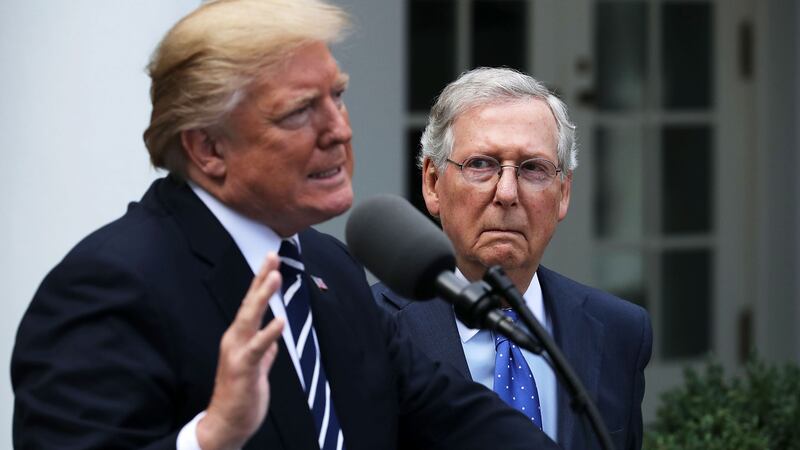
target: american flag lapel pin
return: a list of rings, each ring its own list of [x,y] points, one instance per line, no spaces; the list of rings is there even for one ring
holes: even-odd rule
[[[312,275],[311,277],[315,283],[318,288],[322,291],[327,291],[328,287],[324,280],[322,278]]]

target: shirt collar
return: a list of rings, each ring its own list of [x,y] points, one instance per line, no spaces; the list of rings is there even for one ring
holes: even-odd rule
[[[243,215],[232,209],[193,182],[187,181],[193,191],[213,214],[231,236],[254,274],[259,272],[268,252],[278,252],[282,240],[280,236],[267,226]],[[295,234],[289,238],[300,248],[298,236]]]
[[[542,291],[538,278],[538,273],[534,273],[533,279],[531,281],[528,288],[523,296],[527,307],[531,310],[533,314],[540,323],[545,323],[545,314]],[[456,323],[462,343],[465,343],[474,337],[480,330],[471,328],[462,323],[460,320],[456,319]],[[463,274],[456,268],[455,273],[457,277],[466,280]]]

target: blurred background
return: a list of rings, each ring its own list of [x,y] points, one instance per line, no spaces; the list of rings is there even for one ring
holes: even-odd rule
[[[572,204],[545,256],[544,264],[581,282],[612,292],[649,309],[654,325],[654,354],[648,369],[644,421],[653,421],[661,392],[682,383],[682,367],[699,365],[711,355],[736,374],[752,347],[768,362],[800,362],[800,238],[800,108],[800,4],[791,0],[338,0],[354,16],[354,32],[333,50],[352,82],[346,97],[354,129],[356,201],[378,193],[399,193],[420,206],[420,182],[414,159],[427,111],[441,88],[463,71],[478,66],[507,66],[525,71],[549,85],[567,104],[578,129],[580,164],[574,175]],[[7,368],[0,384],[0,448],[10,447],[13,398],[7,369],[17,325],[40,280],[78,240],[101,225],[123,214],[127,202],[138,199],[158,173],[150,167],[141,137],[149,118],[148,81],[144,68],[156,43],[175,21],[198,4],[199,0],[75,1],[3,0],[0,4],[0,86],[0,133],[6,146],[0,228],[5,250],[0,255],[4,300],[0,316],[0,362]],[[340,217],[318,227],[341,238],[346,217]]]

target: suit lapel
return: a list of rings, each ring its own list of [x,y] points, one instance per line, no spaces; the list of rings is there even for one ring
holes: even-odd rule
[[[228,323],[232,321],[244,295],[248,288],[253,275],[243,256],[228,233],[216,218],[193,192],[188,185],[170,176],[160,181],[157,189],[167,208],[173,215],[194,254],[210,267],[204,281]]]
[[[194,253],[210,267],[204,282],[227,323],[231,323],[252,280],[253,274],[245,259],[231,237],[225,229],[186,184],[169,177],[158,186],[160,196],[173,214]],[[271,423],[286,449],[319,449],[315,437],[313,419],[306,403],[305,396],[284,343],[281,338],[277,357],[269,375],[271,391],[269,412],[264,424]],[[257,445],[264,437],[265,430],[263,426],[253,437],[248,445]],[[265,323],[273,318],[272,311],[267,311]]]
[[[471,379],[471,375],[467,364],[455,319],[453,308],[449,303],[439,297],[426,301],[415,301],[401,296],[383,285],[379,292],[382,297],[380,301],[396,311],[395,318],[403,326],[399,327],[415,345],[433,360],[448,363],[467,379]]]
[[[556,342],[584,386],[591,399],[597,403],[599,377],[602,358],[604,334],[604,325],[585,312],[586,293],[575,292],[556,274],[541,266],[537,272],[541,283],[544,303],[551,317]],[[581,419],[570,406],[570,395],[559,379],[558,398],[558,442],[564,448],[588,448],[584,438],[586,434],[579,429]]]
[[[232,322],[245,295],[253,277],[252,272],[237,247],[231,241],[231,246],[214,262],[213,267],[205,281],[227,322]]]
[[[447,362],[466,378],[471,380],[471,375],[465,357],[452,306],[441,299],[437,298],[426,302],[412,302],[399,313],[400,320],[404,321],[406,326],[413,330],[414,342],[432,359]]]

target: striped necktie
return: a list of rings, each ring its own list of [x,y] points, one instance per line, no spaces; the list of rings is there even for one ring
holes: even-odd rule
[[[344,449],[343,437],[330,394],[330,388],[319,355],[319,344],[313,327],[310,306],[310,292],[303,278],[304,266],[297,247],[292,240],[283,240],[279,251],[282,282],[281,291],[289,325],[301,368],[300,380],[307,397],[307,401],[315,423],[319,445],[322,450]]]
[[[511,342],[503,335],[495,334],[496,353],[493,389],[503,401],[526,415],[537,427],[542,428],[542,421],[539,396],[534,377],[519,347]],[[511,310],[502,311],[516,323],[517,317],[515,312]]]

